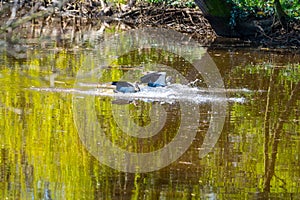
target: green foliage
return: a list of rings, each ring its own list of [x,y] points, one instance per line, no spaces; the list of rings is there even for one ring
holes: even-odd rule
[[[273,0],[230,0],[227,2],[232,2],[237,5],[236,6],[233,16],[238,14],[236,10],[239,9],[239,10],[244,16],[255,15],[259,17],[262,17],[272,15],[274,12],[273,4]],[[300,18],[300,4],[298,0],[280,0],[281,4],[284,10],[289,16],[297,18]],[[162,3],[167,5],[178,6],[195,7],[195,2],[192,0],[182,0],[184,1],[176,0],[147,0],[147,2],[157,4],[162,4]]]
[[[273,0],[269,0],[265,1],[261,0],[233,0],[233,2],[237,5],[237,9],[238,8],[245,12],[244,14],[253,14],[257,16],[263,17],[268,15],[272,15],[274,13]],[[281,0],[280,2],[282,6],[284,11],[290,16],[292,17],[299,18],[300,16],[300,5],[298,0]]]
[[[169,0],[170,4],[176,6],[182,6],[191,7],[195,7],[195,2],[192,0],[186,0],[182,1],[178,0]]]
[[[283,8],[288,15],[300,19],[300,2],[297,0],[285,0],[281,2]]]

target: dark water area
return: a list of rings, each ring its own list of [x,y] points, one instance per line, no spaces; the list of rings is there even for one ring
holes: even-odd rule
[[[300,193],[300,97],[300,55],[292,52],[278,52],[267,50],[230,48],[225,50],[208,49],[196,44],[179,39],[179,35],[168,32],[157,32],[153,36],[150,32],[143,36],[143,31],[117,35],[110,33],[102,35],[100,39],[87,39],[77,44],[66,39],[58,42],[50,40],[44,43],[28,42],[26,47],[20,51],[16,46],[6,46],[0,50],[0,199],[300,199]],[[133,82],[149,71],[164,71],[173,78],[171,85],[164,88],[153,89],[145,87],[140,93],[128,94],[113,93],[108,82],[122,80]]]

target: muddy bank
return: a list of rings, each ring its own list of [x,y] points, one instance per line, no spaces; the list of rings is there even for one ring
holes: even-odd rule
[[[175,30],[189,35],[203,45],[215,48],[222,48],[235,47],[239,48],[248,47],[257,47],[265,49],[277,49],[294,50],[299,51],[300,43],[300,24],[296,21],[291,22],[289,30],[283,29],[280,25],[276,26],[268,33],[262,32],[254,37],[230,39],[222,38],[217,37],[214,31],[208,22],[203,16],[201,12],[198,8],[177,7],[163,5],[141,4],[130,7],[127,5],[117,5],[111,6],[107,5],[103,5],[99,2],[93,1],[90,3],[76,1],[72,3],[68,2],[60,5],[51,3],[42,2],[34,4],[29,2],[26,2],[16,7],[4,1],[0,5],[1,10],[0,15],[4,20],[0,23],[1,27],[2,38],[17,38],[13,35],[30,38],[37,34],[32,32],[33,27],[39,27],[36,29],[46,28],[50,34],[56,33],[58,41],[64,34],[68,32],[88,31],[92,29],[101,34],[113,24],[118,28],[126,30],[147,26],[162,27]],[[20,34],[21,29],[23,33],[26,28],[30,28],[29,35]],[[14,7],[17,11],[12,18]]]

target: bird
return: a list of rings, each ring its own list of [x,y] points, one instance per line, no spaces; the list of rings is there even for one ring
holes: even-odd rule
[[[113,91],[116,93],[120,92],[125,93],[134,93],[140,91],[140,89],[137,81],[134,86],[132,83],[131,83],[124,81],[115,81],[111,83],[113,84],[111,85],[115,85],[116,87],[117,88]]]
[[[148,83],[146,84],[150,87],[165,87],[167,84],[171,79],[171,77],[166,77],[166,72],[153,72],[148,74],[147,74],[140,78],[141,83]]]

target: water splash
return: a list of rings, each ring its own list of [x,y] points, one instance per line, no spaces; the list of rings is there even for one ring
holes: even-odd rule
[[[244,103],[246,100],[242,97],[224,97],[224,93],[231,93],[252,92],[247,89],[234,89],[212,88],[208,89],[206,88],[202,88],[190,87],[186,85],[178,84],[174,84],[164,87],[157,87],[155,88],[146,86],[142,86],[140,92],[134,93],[113,93],[113,87],[107,84],[97,85],[92,85],[97,87],[90,89],[83,88],[77,89],[51,88],[30,88],[30,89],[38,91],[52,92],[69,93],[82,95],[103,96],[111,97],[117,100],[128,100],[126,101],[141,100],[147,102],[154,102],[169,103],[182,102],[196,104],[200,104],[212,102],[231,102]],[[91,84],[80,84],[81,87],[85,86],[90,88]]]

